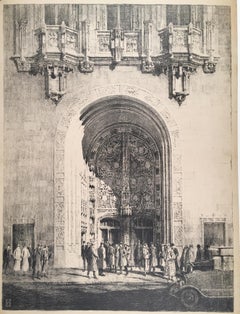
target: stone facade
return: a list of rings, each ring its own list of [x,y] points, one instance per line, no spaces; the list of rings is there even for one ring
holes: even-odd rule
[[[192,6],[190,20],[185,24],[184,33],[170,25],[168,32],[173,34],[173,48],[178,49],[184,59],[189,32],[191,33],[195,61],[187,66],[183,61],[183,68],[173,65],[158,58],[159,51],[165,51],[165,30],[170,22],[166,5],[146,6],[144,10],[133,5],[132,32],[124,32],[123,40],[115,33],[107,29],[107,7],[103,5],[69,5],[68,13],[62,13],[66,20],[59,13],[51,23],[50,9],[43,5],[28,5],[24,6],[4,5],[4,202],[4,244],[13,241],[12,224],[34,223],[34,243],[46,243],[55,249],[55,266],[79,266],[81,239],[90,239],[93,234],[100,240],[100,220],[105,217],[114,217],[114,212],[105,212],[96,204],[91,203],[91,161],[87,156],[86,149],[94,132],[79,120],[95,103],[95,108],[117,99],[126,101],[129,107],[140,104],[151,119],[159,119],[166,130],[169,144],[162,145],[162,149],[171,149],[161,170],[165,175],[166,191],[162,194],[165,208],[165,218],[155,223],[156,233],[164,234],[162,241],[174,241],[179,248],[186,243],[204,244],[204,222],[223,222],[225,226],[225,245],[233,245],[232,217],[233,213],[232,187],[234,175],[232,171],[232,124],[230,7],[208,7]],[[211,48],[207,37],[203,37],[204,46],[200,46],[198,29],[213,28],[214,21],[214,36]],[[67,64],[56,62],[58,54],[54,55],[60,44],[60,35],[64,36]],[[44,35],[47,34],[47,43],[44,60],[37,60],[34,56]],[[177,88],[179,74],[182,82],[187,84],[187,92],[181,90],[180,97]],[[123,114],[117,121],[129,125],[128,116]],[[61,90],[56,92],[55,73]],[[214,68],[212,72],[206,62],[210,62]],[[194,30],[188,27],[189,22],[193,23]],[[58,5],[58,13],[65,7]],[[96,123],[95,127],[100,129],[100,125]],[[140,41],[145,43],[139,48]],[[167,138],[161,138],[162,144]],[[55,58],[55,62],[47,62]],[[107,126],[106,117],[103,121]],[[146,120],[142,119],[143,127]]]

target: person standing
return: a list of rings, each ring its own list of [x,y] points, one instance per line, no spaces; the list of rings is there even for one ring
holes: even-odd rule
[[[34,254],[34,261],[33,265],[34,263],[33,274],[32,273],[33,280],[36,274],[37,278],[37,279],[41,279],[42,265],[42,248],[40,244],[39,244],[37,248],[35,249]]]
[[[117,273],[117,270],[119,266],[119,245],[117,244],[115,244],[114,251],[114,261],[115,269],[115,273]]]
[[[26,244],[25,243],[22,251],[22,268],[23,274],[24,276],[29,269],[29,260],[30,254]]]
[[[9,243],[7,246],[8,247],[4,249],[3,256],[3,269],[5,274],[8,274],[9,266],[10,266],[11,256],[11,247]]]
[[[106,241],[104,245],[106,254],[106,265],[109,266],[109,241]]]
[[[144,271],[144,277],[145,275],[146,277],[147,271],[149,268],[149,248],[147,244],[148,243],[144,243],[142,249],[142,259]]]
[[[167,247],[166,260],[166,275],[169,281],[175,281],[176,279],[176,272],[175,259],[175,255],[173,250],[172,247],[168,245]]]
[[[180,270],[183,272],[187,272],[187,266],[186,255],[188,248],[188,247],[186,244],[183,249],[182,254],[180,260]]]
[[[87,250],[87,256],[86,254],[88,266],[87,269],[87,275],[90,280],[90,273],[91,271],[93,272],[93,276],[96,280],[97,278],[96,273],[98,269],[97,265],[97,261],[98,257],[95,247],[95,245],[93,242]]]
[[[115,266],[114,261],[115,257],[114,259],[114,253],[115,251],[113,246],[110,242],[108,250],[109,252],[109,263],[110,273],[114,268]]]
[[[174,244],[175,243],[171,243],[171,245],[170,245],[172,249],[175,256],[175,262],[176,272],[178,272],[180,268],[179,253],[178,249],[177,248]]]
[[[210,249],[210,246],[209,245],[205,245],[204,254],[204,260],[208,260],[208,261],[212,260],[212,253]]]
[[[204,253],[202,249],[200,244],[198,244],[197,247],[196,257],[195,262],[200,262],[204,260]]]
[[[149,273],[151,273],[152,268],[153,270],[153,274],[155,274],[155,270],[158,265],[157,254],[157,250],[154,244],[152,242],[150,245],[149,251],[150,255],[149,264]]]
[[[28,247],[28,250],[30,255],[28,259],[29,265],[29,271],[32,271],[33,267],[33,249],[31,245],[31,243]]]
[[[47,278],[48,278],[48,274],[49,258],[49,250],[47,246],[45,245],[43,249],[42,250],[42,276],[46,277]]]
[[[140,240],[139,241],[138,239],[137,244],[134,251],[134,256],[135,266],[139,268],[140,270],[141,265],[142,255],[141,257],[142,248]]]
[[[106,250],[104,246],[104,243],[101,243],[99,248],[98,249],[98,263],[99,275],[101,276],[105,276],[104,271],[104,270],[106,266]]]
[[[119,262],[120,274],[122,274],[122,273],[123,268],[126,272],[126,276],[128,274],[127,261],[127,251],[125,245],[123,247],[122,241],[119,246]]]
[[[83,272],[85,272],[86,268],[86,254],[87,246],[84,240],[81,247],[81,255],[83,263]]]
[[[190,244],[186,252],[186,272],[189,273],[193,271],[193,264],[195,260],[194,249],[193,251],[193,246],[194,245]]]
[[[165,273],[166,259],[166,246],[163,244],[162,244],[159,251],[159,265],[162,272]]]
[[[124,256],[125,254],[126,263],[124,267],[125,271],[126,271],[126,275],[128,275],[129,271],[128,269],[130,262],[130,249],[129,245],[125,244],[124,247]]]
[[[19,272],[20,272],[21,268],[21,264],[22,254],[20,246],[20,244],[18,244],[16,249],[15,249],[13,254],[14,258],[14,273]]]

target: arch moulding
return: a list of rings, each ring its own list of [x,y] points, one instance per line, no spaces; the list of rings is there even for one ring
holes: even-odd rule
[[[54,156],[54,234],[55,256],[55,266],[62,266],[60,262],[60,257],[66,249],[65,234],[65,221],[66,217],[64,201],[65,197],[64,185],[65,175],[64,163],[65,149],[65,139],[70,126],[73,121],[79,120],[82,110],[91,104],[99,101],[105,98],[117,97],[130,99],[130,100],[144,103],[155,111],[164,122],[168,130],[171,143],[171,154],[172,158],[171,163],[171,174],[172,178],[171,183],[171,217],[172,224],[171,239],[178,246],[183,245],[183,226],[182,203],[182,157],[180,143],[180,134],[178,126],[167,108],[163,105],[159,99],[146,90],[132,85],[111,85],[94,88],[90,90],[82,90],[76,95],[68,94],[57,108],[56,114],[58,120],[55,137]]]

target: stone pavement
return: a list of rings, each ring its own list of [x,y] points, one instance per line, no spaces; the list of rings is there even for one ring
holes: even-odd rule
[[[145,277],[142,270],[137,269],[139,268],[130,270],[128,275],[125,274],[125,270],[121,275],[120,272],[116,273],[106,271],[104,276],[97,276],[97,279],[94,279],[91,271],[91,278],[89,279],[87,275],[87,271],[84,272],[83,270],[74,268],[69,268],[63,269],[57,268],[55,269],[53,268],[49,270],[48,277],[41,277],[41,279],[34,278],[34,280],[32,279],[31,272],[28,272],[24,275],[20,273],[14,275],[13,273],[7,275],[3,274],[3,283],[8,283],[39,282],[52,283],[71,284],[92,285],[96,284],[97,285],[101,284],[105,286],[109,284],[112,290],[121,286],[121,290],[126,283],[126,287],[141,286],[151,289],[158,287],[166,287],[169,285],[166,280],[162,275],[158,269],[155,274],[147,274]]]

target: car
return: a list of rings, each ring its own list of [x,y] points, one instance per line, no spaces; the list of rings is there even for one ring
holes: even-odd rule
[[[212,270],[210,271],[200,271],[196,270],[191,273],[179,276],[176,282],[172,283],[169,288],[169,295],[179,299],[185,308],[192,309],[196,307],[199,303],[202,298],[211,298],[218,299],[216,298],[229,299],[233,299],[233,271]]]

